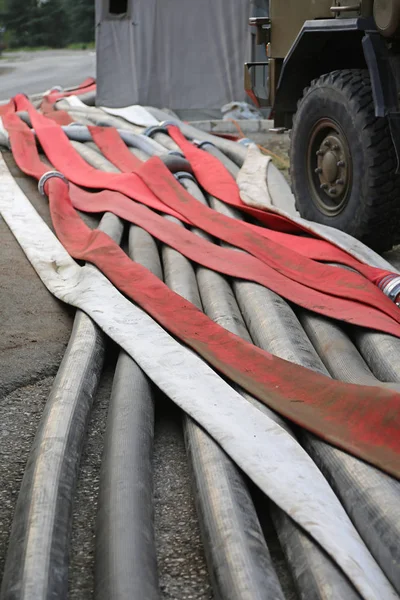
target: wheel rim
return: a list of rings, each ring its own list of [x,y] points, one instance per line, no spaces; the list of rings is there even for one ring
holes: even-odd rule
[[[336,216],[343,211],[349,200],[352,181],[352,167],[351,156],[348,141],[342,129],[334,120],[324,118],[316,123],[309,138],[307,164],[308,177],[313,201],[322,213],[329,216]]]

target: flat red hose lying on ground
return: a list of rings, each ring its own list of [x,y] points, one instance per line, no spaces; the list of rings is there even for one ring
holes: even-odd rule
[[[78,86],[72,90],[57,92],[59,91],[54,91],[47,95],[46,97],[51,104],[54,104],[57,100],[75,95],[78,96],[84,94],[88,92],[96,91],[96,79],[89,77],[83,82]]]
[[[88,126],[88,129],[94,141],[106,158],[112,162],[118,169],[125,173],[133,172],[142,165],[142,161],[131,153],[114,127],[108,127]]]
[[[249,207],[243,203],[240,197],[239,190],[235,180],[229,172],[217,158],[188,141],[176,126],[169,126],[168,131],[171,137],[181,149],[187,159],[190,163],[196,178],[199,183],[210,195],[214,196],[222,201],[254,216],[270,227],[268,220],[272,213]],[[294,233],[304,233],[309,237],[304,239],[304,246],[309,242],[311,233],[299,224],[289,221],[292,225]],[[376,269],[375,278],[369,276],[364,269],[365,276],[375,283],[379,281],[382,275],[378,276],[379,270]],[[306,252],[304,248],[302,253],[306,255]],[[263,214],[268,216],[263,218]]]
[[[82,94],[96,89],[96,82],[94,78],[87,78],[85,81],[69,92],[53,92],[43,98],[41,110],[44,102],[45,111],[47,115],[51,111],[51,117],[62,125],[70,124],[74,120],[64,111],[56,111],[65,114],[59,119],[65,121],[65,122],[58,121],[58,117],[53,116],[54,106],[52,112],[50,107],[58,99],[69,96]],[[0,106],[0,117],[6,114],[16,112],[16,110],[23,110],[21,107],[21,99],[26,97],[19,94],[16,99],[20,98],[20,105],[17,109],[17,105],[13,98],[6,104]],[[66,114],[70,120],[67,119]]]
[[[328,262],[342,264],[358,271],[373,282],[379,281],[387,272],[361,262],[340,248],[325,240],[316,237],[305,237],[270,229],[249,223],[242,223],[264,237],[283,245],[292,251],[319,262]],[[124,173],[134,172],[143,162],[132,154],[115,128],[111,127],[88,126],[93,140],[106,158]],[[299,233],[305,232],[311,236],[311,232],[299,228]]]
[[[77,153],[60,127],[37,113],[23,96],[23,101],[29,110],[34,127],[49,160],[71,180],[87,187],[106,188],[120,191],[156,209],[171,213],[179,216],[219,238],[251,253],[275,270],[275,280],[278,273],[286,279],[283,290],[269,285],[276,292],[304,307],[333,318],[398,335],[399,309],[373,285],[357,274],[319,264],[270,241],[250,230],[241,223],[217,213],[199,203],[180,185],[159,159],[153,158],[134,173],[124,174],[111,174],[98,171],[89,166]],[[376,318],[376,309],[390,317],[387,321],[381,316]],[[344,305],[332,296],[348,300],[349,304]]]
[[[46,183],[53,223],[60,241],[73,257],[93,263],[125,294],[137,303],[167,330],[193,349],[219,371],[284,416],[326,440],[381,468],[396,477],[400,477],[400,437],[399,433],[400,395],[388,389],[344,384],[273,356],[227,331],[212,321],[194,306],[172,291],[148,270],[133,261],[104,233],[87,227],[72,206],[67,185],[55,177]],[[12,148],[17,163],[25,172],[39,178],[49,169],[40,160],[33,135],[16,116],[5,117],[9,129]]]
[[[61,110],[55,110],[53,103],[49,102],[48,97],[44,97],[41,103],[40,108],[41,112],[48,117],[52,119],[60,125],[69,125],[75,121],[71,117],[67,111]]]

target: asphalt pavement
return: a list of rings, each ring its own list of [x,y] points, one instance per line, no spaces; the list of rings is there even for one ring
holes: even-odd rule
[[[28,94],[40,93],[56,85],[62,85],[62,87],[70,87],[81,82],[89,76],[95,77],[96,67],[96,56],[94,50],[50,50],[48,51],[22,52],[4,52],[0,58],[0,101],[5,100],[21,92]]]

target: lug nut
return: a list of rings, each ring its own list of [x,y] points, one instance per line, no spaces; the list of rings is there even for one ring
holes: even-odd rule
[[[346,165],[346,163],[342,160],[341,160],[337,162],[337,166],[340,167],[345,167]]]
[[[317,156],[323,156],[324,154],[325,153],[321,150],[318,150],[316,153]]]
[[[326,140],[325,139],[324,144],[326,147],[330,147],[331,146],[331,142],[328,140]]]
[[[318,167],[315,169],[315,173],[317,174],[321,174],[322,172],[322,168]]]
[[[336,180],[336,185],[344,185],[344,181],[343,179],[340,179]]]
[[[337,192],[335,188],[330,188],[329,191],[330,194],[335,195],[336,195]]]
[[[327,183],[323,183],[322,185],[321,183],[320,189],[325,190],[329,188],[327,187],[329,187]]]
[[[335,144],[333,147],[333,150],[336,151],[340,150],[340,149],[339,145]]]

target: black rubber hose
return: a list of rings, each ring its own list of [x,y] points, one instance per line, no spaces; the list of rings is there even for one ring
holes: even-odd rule
[[[257,284],[234,279],[232,283],[235,295],[250,333],[255,344],[287,360],[328,375],[328,371],[315,350],[289,305],[279,296]],[[297,553],[289,552],[289,546],[283,547],[290,563],[300,593],[307,597],[326,598],[327,589],[331,590],[332,598],[341,597],[354,597],[355,591],[330,559],[322,560],[321,551],[311,540],[303,544],[302,531],[290,531],[296,525],[289,519],[277,519],[275,511],[273,518],[277,526],[287,528],[280,532],[282,542],[289,539],[296,543]],[[234,218],[240,217],[238,212],[214,198],[209,198],[211,204],[216,210]],[[310,442],[307,449],[317,463],[318,445]],[[343,591],[338,596],[336,590],[341,590],[345,584],[347,596],[343,596]],[[340,468],[340,460],[335,462],[336,473]],[[320,442],[328,449],[328,454],[335,449]],[[308,574],[304,571],[305,564],[310,567]],[[342,472],[346,473],[346,466],[342,464]],[[316,439],[305,434],[306,439]],[[336,582],[333,587],[326,582]],[[308,550],[309,555],[301,555]],[[324,566],[327,570],[322,576]],[[364,489],[364,493],[368,496],[368,491]],[[368,525],[364,521],[364,529]]]
[[[96,98],[96,91],[93,91],[89,92],[81,93],[79,96],[80,101],[84,103],[85,105],[90,106],[95,106]]]
[[[313,540],[310,540],[297,524],[283,514],[277,520],[278,509],[271,513],[286,552],[289,547],[283,543],[286,539],[295,544],[296,552],[286,554],[297,585],[300,596],[312,600],[335,600],[339,597],[348,600],[360,600],[360,596],[342,573]],[[206,313],[217,322],[249,341],[251,340],[239,308],[228,283],[223,276],[202,267],[196,269],[202,303],[199,297],[193,268],[188,260],[172,249],[164,246],[162,250],[166,281],[170,287],[199,307],[203,306]],[[214,481],[210,474],[200,472],[203,477],[197,481],[194,464],[193,477],[197,498],[205,504],[198,507],[208,561],[211,573],[216,572],[219,578],[215,577],[213,584],[220,597],[231,597],[231,589],[241,589],[231,581],[229,572],[215,571],[215,565],[224,565],[223,553],[219,556],[221,544],[218,540],[218,512],[209,509],[209,495],[213,496],[213,488],[221,478]],[[238,390],[244,397],[257,406],[293,435],[288,425],[278,416],[242,390]],[[195,183],[189,178],[182,178],[181,182],[189,192],[201,202],[206,202],[204,197]],[[214,199],[216,204],[230,216],[238,217],[240,213]],[[318,360],[316,353],[308,341],[309,362],[314,357]],[[205,232],[192,228],[192,230],[203,237],[209,237]],[[253,502],[249,498],[247,511],[254,510]],[[204,481],[205,476],[210,485],[206,487]],[[180,223],[175,218],[167,217],[175,222]],[[326,373],[325,369],[321,364],[321,372]],[[201,489],[206,496],[202,499]],[[188,444],[189,453],[192,447]]]
[[[157,142],[162,145],[167,149],[171,151],[181,151],[179,147],[169,135],[165,133],[161,132],[157,132],[152,135],[152,139],[153,139]]]
[[[201,148],[220,160],[220,161],[227,169],[236,180],[236,178],[240,170],[236,163],[229,158],[220,150],[212,143],[207,142],[203,142],[198,146]]]
[[[387,475],[345,453],[333,450],[326,451],[326,444],[321,443],[317,438],[304,439],[305,446],[331,484],[372,553],[396,589],[400,592],[400,548],[396,540],[400,539],[400,483]],[[309,338],[332,376],[347,382],[374,386],[382,385],[373,375],[350,339],[338,324],[322,316],[303,310],[298,310],[297,314]],[[400,384],[390,383],[389,386],[398,390]],[[343,464],[341,468],[337,469],[337,459]],[[365,494],[360,494],[360,490],[366,490]]]
[[[188,173],[193,174],[193,170],[189,162],[185,159],[181,157],[171,154],[164,154],[159,157],[164,163],[172,173],[184,172]]]
[[[247,155],[247,149],[243,146],[233,141],[206,133],[190,125],[185,123],[163,111],[154,107],[145,107],[157,120],[162,121],[175,122],[183,134],[189,139],[193,140],[208,141],[212,143],[223,152],[237,165],[241,167]]]
[[[131,147],[142,151],[151,156],[157,155],[164,163],[172,173],[183,172],[193,173],[190,163],[184,158],[175,154],[168,154],[161,146],[162,152],[158,148],[151,145],[155,143],[151,138],[133,134],[129,132],[122,132],[119,130],[121,137],[125,143]],[[73,126],[68,126],[68,128],[65,127],[64,130],[73,144],[81,142],[91,142],[92,138],[87,127]],[[102,161],[106,159],[102,155]]]
[[[153,600],[160,598],[154,528],[153,477],[152,459],[153,447],[155,402],[151,383],[143,372],[131,358],[121,350],[115,374],[107,425],[100,481],[99,510],[97,522],[95,597],[100,600],[120,600],[142,598]],[[152,237],[139,227],[131,226],[129,232],[129,254],[132,259],[149,269],[157,276],[163,275],[156,245]]]
[[[361,354],[374,374],[379,380],[387,382],[400,382],[400,339],[383,333],[365,330],[355,327],[350,330],[350,334]]]
[[[191,471],[199,520],[215,597],[226,600],[252,600],[268,598],[284,599],[250,494],[240,472],[230,459],[210,437],[189,418],[184,416],[185,439]],[[169,287],[202,309],[194,270],[190,262],[172,248],[163,245],[162,252],[165,280]],[[201,201],[201,194],[196,185],[189,179],[184,179],[188,190],[192,192],[197,188],[197,198]],[[165,217],[176,223],[180,222],[172,217]]]
[[[332,377],[343,381],[368,385],[380,385],[380,383],[374,376],[356,348],[339,324],[320,315],[301,309],[294,309],[305,331],[321,359]]]
[[[68,554],[73,500],[80,458],[93,399],[99,382],[104,358],[105,336],[83,312],[77,311],[70,340],[45,408],[28,461],[24,475],[14,517],[0,596],[1,600],[34,600],[66,599],[68,592]],[[120,221],[113,215],[107,214],[103,217],[100,228],[118,242],[121,238],[123,229]]]
[[[398,537],[400,524],[400,484],[387,475],[331,446],[303,431],[300,435],[300,439],[308,452],[330,482],[370,550],[397,590],[400,572],[397,567],[399,558],[396,541]],[[254,284],[237,280],[233,284],[235,294],[254,341],[259,346],[285,359],[321,372],[327,372],[292,310],[287,303],[270,291]],[[341,372],[348,378],[349,365],[339,372],[340,363],[337,363],[336,376]],[[368,380],[371,384],[372,374]],[[382,501],[387,496],[387,502]]]
[[[362,600],[359,595],[343,574],[339,568],[321,548],[317,547],[309,535],[296,525],[288,515],[271,504],[271,515],[278,534],[278,538],[288,562],[292,568],[292,574],[301,600]]]
[[[103,457],[100,478],[99,507],[96,530],[95,597],[99,600],[117,600],[136,599],[156,600],[160,598],[154,530],[152,459],[154,428],[154,400],[151,384],[143,372],[127,354],[120,352],[114,379],[105,437]]]

